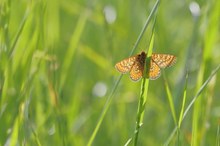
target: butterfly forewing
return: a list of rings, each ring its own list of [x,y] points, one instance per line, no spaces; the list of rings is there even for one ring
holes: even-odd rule
[[[130,71],[136,60],[137,56],[138,55],[134,56],[133,56],[123,60],[119,62],[115,65],[115,67],[118,71],[122,73],[126,73]]]
[[[176,59],[176,57],[174,55],[164,54],[152,54],[152,59],[160,68],[164,68],[172,66],[174,63],[175,65]]]

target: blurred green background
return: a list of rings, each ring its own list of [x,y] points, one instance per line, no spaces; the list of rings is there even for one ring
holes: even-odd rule
[[[30,146],[37,145],[54,145],[83,146],[87,144],[96,126],[107,99],[114,87],[120,73],[115,70],[114,65],[119,61],[128,57],[156,1],[137,0],[61,0],[0,0],[0,145],[26,145]],[[163,76],[156,80],[150,81],[144,121],[139,136],[138,145],[142,146],[151,145],[162,145],[167,141],[175,126],[167,97],[164,81],[165,76],[170,87],[177,118],[179,117],[182,104],[184,90],[186,94],[185,107],[189,105],[201,86],[220,63],[220,0],[200,0],[196,1],[162,0],[158,6],[134,54],[148,49],[154,20],[156,18],[154,30],[155,35],[154,48],[154,53],[166,53],[176,55],[178,60],[174,66],[163,71]],[[201,95],[187,114],[177,134],[171,137],[169,145],[220,145],[219,125],[220,121],[220,78],[219,73],[214,75],[211,81],[202,91]],[[111,104],[91,145],[124,145],[134,133],[141,82],[132,82],[128,75],[124,75],[112,97]],[[185,76],[188,71],[187,89],[184,89],[186,82]]]

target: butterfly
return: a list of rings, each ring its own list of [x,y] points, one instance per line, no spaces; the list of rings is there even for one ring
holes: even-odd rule
[[[130,77],[133,81],[137,81],[144,76],[144,68],[147,55],[146,53],[142,51],[141,53],[123,60],[119,62],[115,65],[115,68],[120,72],[124,74],[128,72],[130,73]],[[146,75],[150,80],[154,80],[160,77],[161,73],[161,68],[166,68],[171,66],[176,63],[177,58],[173,55],[167,54],[155,54],[153,53],[151,57],[150,64],[150,68],[145,70],[147,71]]]

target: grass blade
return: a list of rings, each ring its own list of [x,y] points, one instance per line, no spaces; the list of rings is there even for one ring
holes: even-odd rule
[[[148,89],[149,83],[149,79],[143,78],[142,80],[140,96],[139,101],[137,115],[135,131],[134,134],[135,132],[134,139],[134,146],[136,146],[137,145],[138,137],[140,129],[140,127],[141,127],[143,123],[144,111],[147,99]],[[149,72],[149,69],[151,57],[147,57],[152,55],[153,46],[154,42],[154,35],[153,33],[151,40],[147,55],[146,64],[146,66],[144,70],[144,76],[146,76],[146,72]]]
[[[186,80],[184,89],[183,100],[181,108],[181,110],[178,123],[178,128],[180,128],[182,120],[183,120],[183,113],[185,108],[186,98],[187,87],[188,79],[188,72],[186,75]]]
[[[142,30],[141,31],[140,35],[138,37],[137,41],[136,41],[132,50],[130,54],[130,56],[131,56],[137,47],[140,41],[144,34],[144,31],[145,33],[147,26],[148,28],[149,23],[152,18],[153,15],[156,11],[159,4],[160,0],[157,0],[153,8],[152,9],[152,10],[149,15]]]
[[[69,68],[72,62],[73,57],[74,55],[79,42],[84,29],[85,28],[88,16],[89,11],[85,11],[85,12],[80,15],[82,16],[80,16],[76,26],[75,31],[72,36],[69,47],[66,52],[65,59],[63,63],[62,72],[61,74],[63,75],[61,78],[60,88],[62,89],[67,77],[66,73],[68,72],[68,68]]]
[[[175,124],[176,125],[177,125],[177,121],[175,107],[174,106],[173,97],[170,90],[167,80],[164,78],[165,87],[168,99],[171,111]]]
[[[109,96],[108,97],[102,112],[100,116],[97,124],[91,136],[87,145],[87,146],[91,146],[93,141],[94,141],[94,139],[99,129],[102,122],[109,107],[113,98],[113,96],[115,92],[122,77],[122,73],[117,80]]]
[[[220,126],[218,122],[218,125],[216,137],[216,146],[220,146]]]
[[[14,50],[19,38],[20,37],[22,32],[25,25],[30,12],[30,11],[29,7],[28,7],[23,18],[18,30],[18,31],[15,36],[15,37],[10,48],[10,54],[9,52],[10,56],[11,57],[12,57]]]
[[[187,107],[184,113],[181,121],[178,121],[181,123],[184,119],[191,108],[192,106],[198,98],[199,96],[207,85],[211,80],[214,76],[215,75],[216,75],[220,68],[220,65],[218,65],[213,71],[206,81],[205,81],[196,94],[193,98],[189,105]],[[171,133],[168,139],[167,140],[164,145],[166,146],[170,144],[169,143],[173,137],[178,128],[177,126],[176,126]]]

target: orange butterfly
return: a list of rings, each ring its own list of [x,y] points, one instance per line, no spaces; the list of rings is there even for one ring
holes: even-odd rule
[[[130,73],[130,78],[134,81],[138,81],[142,76],[143,78],[143,73],[147,54],[145,52],[141,52],[141,53],[123,60],[119,62],[115,65],[115,68],[120,72],[124,74],[128,72]],[[166,54],[152,54],[151,58],[150,65],[149,73],[146,74],[149,79],[154,80],[158,78],[160,76],[161,72],[160,73],[161,68],[164,68],[172,66],[176,62],[176,58],[174,55]]]

